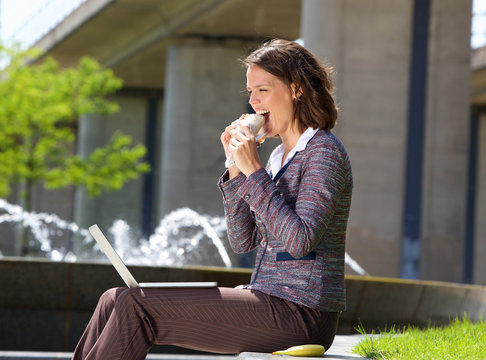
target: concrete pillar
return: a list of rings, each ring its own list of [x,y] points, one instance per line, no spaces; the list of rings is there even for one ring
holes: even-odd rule
[[[470,66],[470,37],[472,1],[456,0],[436,0],[431,2],[431,15],[429,33],[429,55],[426,130],[424,161],[422,236],[422,260],[421,277],[429,279],[452,281],[462,281],[463,263],[462,265],[465,235],[466,205],[469,146],[470,100],[471,73]]]
[[[341,108],[340,118],[334,131],[344,143],[351,158],[355,183],[348,231],[347,252],[372,275],[399,276],[401,229],[402,231],[404,174],[406,143],[407,103],[409,77],[411,1],[381,1],[303,0],[302,36],[307,47],[334,67],[337,100]]]
[[[225,157],[219,138],[225,127],[243,113],[248,112],[248,100],[246,94],[246,71],[237,59],[245,56],[246,45],[239,42],[212,41],[196,39],[183,41],[169,48],[167,56],[166,81],[163,120],[163,140],[159,205],[159,219],[171,211],[183,207],[189,207],[198,212],[216,215],[223,215],[220,192],[216,185],[219,176],[223,173]]]
[[[477,170],[476,181],[476,207],[475,212],[474,253],[474,260],[473,279],[476,284],[486,285],[486,263],[484,260],[486,257],[486,113],[482,113],[479,119],[478,126],[478,142],[476,172]]]
[[[76,191],[74,219],[80,226],[87,227],[97,222],[105,231],[118,219],[125,220],[137,236],[141,236],[144,190],[144,174],[137,179],[127,182],[120,191],[103,193],[100,197],[90,198],[84,189]],[[147,100],[145,95],[137,96],[136,94],[132,96],[116,96],[114,100],[120,104],[120,111],[107,117],[95,116],[85,116],[80,121],[78,133],[78,154],[86,156],[96,148],[106,145],[110,137],[118,130],[126,134],[131,134],[134,144],[140,143],[144,144],[146,136],[147,110]],[[158,129],[152,129],[155,133]]]
[[[347,251],[372,275],[399,276],[402,257],[407,148],[407,127],[409,108],[412,45],[413,0],[303,0],[302,37],[306,46],[333,65],[336,73],[337,97],[342,109],[341,116],[335,131],[347,147],[352,161],[355,184],[348,234]],[[471,9],[471,1],[455,0],[445,1],[431,0],[428,45],[428,68],[423,158],[414,160],[423,163],[421,229],[420,278],[460,281],[462,274],[462,252],[464,232],[468,145],[469,93],[469,44]]]

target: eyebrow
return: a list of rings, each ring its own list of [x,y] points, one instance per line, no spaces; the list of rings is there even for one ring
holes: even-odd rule
[[[270,85],[269,83],[265,83],[263,84],[259,84],[253,87],[253,89],[265,86],[270,86]],[[247,86],[247,90],[250,90],[250,87]]]

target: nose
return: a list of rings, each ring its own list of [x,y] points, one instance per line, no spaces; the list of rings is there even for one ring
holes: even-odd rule
[[[253,106],[255,104],[259,102],[259,99],[257,97],[255,92],[252,92],[250,95],[249,100],[249,104]]]

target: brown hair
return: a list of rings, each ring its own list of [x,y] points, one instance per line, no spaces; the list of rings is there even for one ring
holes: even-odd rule
[[[334,87],[330,77],[332,69],[323,64],[309,51],[302,46],[295,42],[279,39],[275,39],[265,43],[242,61],[248,67],[256,65],[277,77],[293,91],[291,85],[294,84],[296,97],[294,104],[294,117],[298,122],[299,129],[303,131],[308,127],[326,129],[333,129],[338,113],[338,108],[333,98],[332,93]]]

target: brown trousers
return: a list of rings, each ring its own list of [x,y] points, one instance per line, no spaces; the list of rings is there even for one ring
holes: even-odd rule
[[[73,359],[103,360],[118,359],[136,360],[145,358],[153,344],[174,345],[192,349],[217,353],[237,353],[245,351],[269,352],[301,344],[321,344],[328,350],[334,338],[340,313],[328,313],[310,309],[279,298],[256,291],[231,288],[186,289],[126,288],[115,288],[107,291],[102,295],[91,319],[75,350]]]

